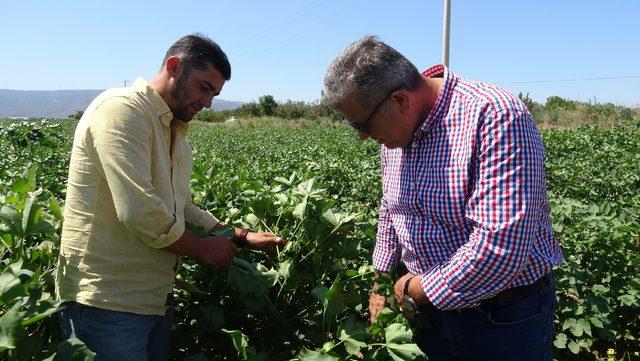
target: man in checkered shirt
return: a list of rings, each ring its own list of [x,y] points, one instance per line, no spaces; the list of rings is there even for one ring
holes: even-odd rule
[[[381,144],[381,158],[383,191],[373,263],[377,272],[390,272],[401,259],[409,272],[395,282],[395,297],[414,326],[415,341],[431,360],[551,360],[555,298],[552,268],[562,262],[563,255],[552,231],[544,170],[545,151],[541,138],[528,110],[520,100],[499,87],[459,77],[443,65],[434,66],[421,74],[405,57],[375,37],[367,36],[348,46],[330,64],[324,79],[323,102],[340,110],[362,139],[372,138]],[[375,293],[375,286],[370,298],[369,309],[372,323],[387,301]]]

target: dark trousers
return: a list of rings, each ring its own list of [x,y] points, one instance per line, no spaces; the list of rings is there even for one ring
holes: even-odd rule
[[[556,303],[554,282],[552,277],[548,277],[545,285],[531,294],[504,305],[461,310],[443,311],[430,308],[421,311],[414,321],[414,340],[431,361],[459,360],[490,361],[506,360],[511,361],[550,361],[554,331],[553,326]]]

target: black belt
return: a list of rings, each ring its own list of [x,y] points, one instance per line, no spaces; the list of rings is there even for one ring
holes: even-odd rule
[[[534,283],[527,285],[513,287],[502,291],[490,298],[480,301],[480,308],[486,309],[496,307],[502,306],[530,295],[539,290],[549,282],[549,275],[542,276]]]

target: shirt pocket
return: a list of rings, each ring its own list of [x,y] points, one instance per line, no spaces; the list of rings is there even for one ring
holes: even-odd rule
[[[459,166],[449,166],[451,167],[428,168],[418,174],[418,185],[417,198],[420,210],[426,215],[434,219],[448,223],[461,226],[464,221],[464,214],[467,201],[469,199],[470,189],[468,168]]]

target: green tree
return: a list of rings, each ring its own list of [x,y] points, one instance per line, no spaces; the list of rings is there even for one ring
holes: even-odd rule
[[[551,96],[549,97],[548,97],[545,105],[547,109],[554,109],[561,108],[569,110],[575,110],[576,108],[576,102],[571,100],[565,99],[559,96]]]
[[[68,116],[68,118],[76,119],[79,120],[82,116],[84,112],[83,110],[76,110],[76,111]]]
[[[270,116],[274,115],[278,104],[277,104],[272,95],[264,95],[259,98],[259,103],[262,110],[265,115]]]

